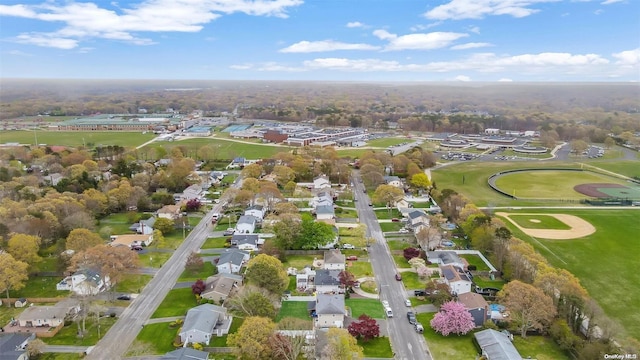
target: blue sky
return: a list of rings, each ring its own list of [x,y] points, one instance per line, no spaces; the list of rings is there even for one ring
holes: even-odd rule
[[[640,0],[269,0],[204,0],[58,1],[3,0],[0,6],[0,77],[52,78],[266,80],[409,81],[640,81]]]

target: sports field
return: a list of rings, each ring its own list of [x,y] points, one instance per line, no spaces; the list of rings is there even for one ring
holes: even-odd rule
[[[160,146],[166,148],[169,153],[171,148],[178,146],[184,147],[188,150],[189,154],[196,154],[198,149],[205,145],[215,146],[215,157],[219,159],[231,159],[240,156],[250,159],[260,159],[269,157],[279,152],[286,152],[291,150],[291,147],[283,146],[275,146],[271,144],[257,144],[214,138],[196,138],[170,142],[166,141],[161,141],[152,143],[144,147],[141,151],[143,151],[147,148],[153,148]]]
[[[0,131],[0,144],[7,143],[16,143],[32,145],[36,143],[36,138],[38,144],[55,145],[61,145],[73,147],[84,146],[91,148],[100,145],[106,146],[111,145],[116,145],[126,147],[136,147],[154,138],[156,135],[151,133],[143,134],[140,132],[89,132],[67,131],[48,131],[39,130],[35,131]]]
[[[544,229],[567,230],[571,228],[567,224],[552,216],[542,214],[530,215],[516,215],[512,214],[508,217],[517,223],[520,227],[524,228],[533,229]]]
[[[542,214],[546,217],[550,214],[567,214],[576,216],[593,225],[597,229],[594,233],[585,237],[569,240],[550,240],[528,236],[510,222],[504,221],[516,236],[530,243],[556,267],[565,268],[578,277],[583,285],[609,316],[620,323],[631,337],[640,340],[640,311],[631,311],[630,305],[640,299],[640,278],[638,254],[640,254],[640,237],[636,234],[640,233],[640,209],[619,210],[599,209],[538,209],[540,210],[526,209],[519,211],[509,210],[510,218],[515,213]],[[536,218],[541,215],[522,215],[526,218]]]
[[[397,138],[392,137],[388,138],[381,138],[368,141],[367,142],[367,146],[369,147],[373,147],[386,148],[390,146],[394,146],[408,141],[411,139],[403,138]]]

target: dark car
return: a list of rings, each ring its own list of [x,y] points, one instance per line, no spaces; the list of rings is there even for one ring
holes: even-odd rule
[[[423,290],[415,290],[414,293],[415,296],[425,296],[426,294],[427,293]]]
[[[396,218],[392,218],[391,221],[394,222],[400,222],[400,219]]]
[[[402,279],[402,277],[400,273],[396,273],[395,278],[397,281],[401,281]]]
[[[407,313],[407,318],[410,324],[415,324],[417,322],[416,317],[414,312],[410,311],[408,312]]]
[[[131,300],[131,297],[128,295],[121,295],[117,297],[117,300],[127,300],[125,301]]]
[[[140,251],[144,250],[143,247],[139,246],[135,246],[131,247],[131,249],[136,251]]]

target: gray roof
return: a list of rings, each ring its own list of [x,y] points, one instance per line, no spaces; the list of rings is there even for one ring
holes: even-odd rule
[[[475,333],[474,336],[480,347],[487,356],[489,360],[522,360],[522,358],[515,347],[510,340],[505,334],[492,329],[487,329]]]
[[[209,353],[207,352],[197,350],[190,348],[182,348],[169,352],[160,358],[162,360],[207,360],[209,357]]]
[[[222,253],[219,258],[218,265],[224,264],[226,263],[230,263],[234,265],[241,266],[247,253],[243,251],[235,249],[231,249],[233,250],[228,250]]]
[[[440,259],[441,263],[446,265],[448,264],[463,263],[462,259],[458,256],[458,254],[453,251],[433,251],[427,253],[427,257],[432,259],[436,258]]]
[[[251,205],[253,206],[249,206],[246,210],[257,210],[262,211],[264,207],[261,205]]]
[[[195,330],[211,334],[218,321],[219,318],[223,317],[226,313],[226,309],[217,305],[207,304],[203,304],[188,310],[184,322],[181,333],[187,332],[193,330]]]
[[[335,294],[317,294],[316,299],[316,314],[346,314],[345,305],[345,300],[343,294],[333,295]]]
[[[410,212],[409,211],[408,216],[409,218],[414,219],[424,216],[426,216],[426,213],[420,210],[414,210]]]
[[[388,183],[388,182],[395,181],[400,181],[400,178],[397,176],[384,176],[384,181]]]
[[[334,269],[330,270],[320,269],[322,270],[316,270],[316,273],[314,283],[316,286],[321,285],[340,285],[339,274],[341,270]]]
[[[332,205],[321,205],[316,207],[316,214],[329,214],[334,215],[335,213],[334,209]]]
[[[452,265],[443,265],[445,266],[441,266],[441,270],[445,278],[450,281],[460,281],[458,280],[467,281],[471,281],[466,273],[459,271],[457,271],[457,268]]]
[[[235,234],[233,235],[232,236],[231,243],[235,245],[248,244],[250,244],[257,245],[259,238],[258,234]]]
[[[324,252],[324,263],[327,264],[327,263],[332,264],[344,264],[345,262],[345,255],[341,253],[339,249],[333,249]]]
[[[257,219],[253,216],[247,215],[242,215],[238,220],[237,225],[242,224],[249,224],[255,226],[256,220]]]
[[[20,334],[16,333],[6,334],[2,333],[4,334],[0,334],[0,359],[7,360],[11,360],[18,359],[22,355],[27,351],[19,348],[28,340],[33,337],[33,334]]]

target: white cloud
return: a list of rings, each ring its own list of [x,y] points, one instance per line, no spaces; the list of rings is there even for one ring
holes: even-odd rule
[[[360,22],[356,21],[352,22],[348,22],[346,25],[346,27],[351,28],[355,28],[364,27],[364,24]]]
[[[468,28],[468,31],[473,33],[480,34],[480,28],[477,26],[473,26]]]
[[[18,50],[10,50],[6,52],[6,53],[13,56],[18,56],[29,57],[34,55]]]
[[[322,52],[342,50],[376,50],[380,47],[367,44],[357,43],[348,43],[338,42],[331,40],[324,40],[322,41],[301,41],[280,50],[278,52],[287,53],[301,53]]]
[[[600,3],[600,4],[604,5],[608,5],[624,1],[622,0],[606,0]]]
[[[99,38],[122,41],[140,45],[153,44],[152,40],[135,36],[135,32],[198,32],[208,23],[226,14],[241,13],[256,16],[270,16],[286,18],[288,8],[302,4],[302,0],[241,0],[235,1],[219,0],[145,0],[125,8],[118,7],[118,12],[90,2],[83,3],[67,2],[61,4],[46,2],[39,5],[0,5],[0,16],[11,16],[64,24],[63,27],[53,32],[36,34],[26,33],[18,36],[17,41],[42,46],[47,46],[68,49],[78,46],[78,42],[93,38]]]
[[[372,72],[373,71],[396,71],[403,70],[403,67],[396,61],[387,61],[376,59],[362,59],[332,58],[319,58],[303,62],[304,66],[309,69],[329,69],[333,70],[356,71]]]
[[[425,18],[440,20],[480,19],[487,16],[498,15],[507,15],[518,18],[525,17],[540,11],[531,6],[541,3],[560,1],[558,0],[452,0],[445,4],[437,6],[424,14]]]
[[[454,80],[458,81],[467,82],[471,81],[471,78],[468,76],[463,75],[459,75],[455,77]]]
[[[415,25],[409,28],[413,32],[423,31],[428,29],[434,27],[438,26],[442,24],[442,21],[437,21],[426,25],[422,24]]]
[[[454,41],[460,38],[469,36],[463,33],[445,32],[419,33],[398,36],[398,35],[390,33],[388,31],[380,29],[373,32],[375,36],[382,40],[385,40],[389,42],[384,49],[386,51],[411,50],[428,50],[441,48],[449,46]]]
[[[471,42],[473,43],[467,43],[453,46],[449,49],[456,50],[462,50],[480,48],[494,46],[492,45],[493,44],[480,42],[481,43],[475,43]]]
[[[624,66],[633,66],[640,65],[640,48],[636,49],[630,50],[612,54],[613,57],[617,59],[616,64]]]
[[[499,82],[513,82],[513,80],[509,78],[502,78],[497,81]]]

